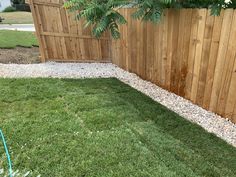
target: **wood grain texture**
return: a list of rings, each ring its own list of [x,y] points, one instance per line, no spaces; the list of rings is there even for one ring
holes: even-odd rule
[[[202,56],[200,65],[200,69],[197,94],[196,102],[198,105],[202,105],[203,104],[204,94],[206,82],[206,78],[208,67],[209,62],[209,58],[211,43],[213,28],[215,17],[210,15],[211,11],[210,10],[206,13],[208,13],[205,26],[205,30],[204,35],[202,52]]]
[[[154,83],[159,86],[186,98],[204,108],[231,119],[232,121],[236,122],[236,57],[236,47],[235,43],[236,39],[236,11],[231,9],[223,10],[218,18],[210,15],[210,11],[206,9],[190,9],[176,10],[170,9],[165,12],[164,20],[160,23],[156,25],[139,21],[134,21],[130,17],[134,9],[122,9],[121,13],[128,19],[128,25],[121,26],[122,39],[116,41],[112,41],[113,44],[111,50],[113,54],[112,61],[119,66],[127,70],[135,73],[141,77]],[[128,48],[116,47],[117,43],[118,45],[125,44]],[[127,57],[124,57],[123,52]]]
[[[214,75],[214,79],[212,89],[210,107],[208,108],[212,111],[216,111],[217,109],[218,97],[219,99],[220,92],[222,85],[221,85],[223,77],[222,78],[222,73],[224,69],[224,67],[226,60],[226,55],[230,38],[231,24],[232,24],[233,10],[231,9],[227,9],[229,10],[225,11],[222,27],[220,41],[219,45],[219,49],[217,57],[216,66]]]
[[[203,41],[205,29],[206,16],[206,12],[208,12],[204,9],[200,9],[198,19],[199,19],[198,23],[198,27],[197,40],[196,38],[197,42],[196,48],[194,61],[193,76],[192,85],[191,96],[191,100],[195,103],[196,103],[197,95],[198,84],[199,84],[200,69],[202,57]]]
[[[185,95],[186,98],[189,99],[191,98],[192,88],[193,75],[194,67],[194,62],[195,62],[194,58],[195,58],[197,42],[198,26],[199,22],[198,24],[199,17],[198,19],[198,11],[197,9],[193,9],[192,12],[191,29],[190,42],[189,46],[188,59],[187,57],[188,63],[187,74],[186,78]]]
[[[221,77],[222,77],[221,83],[221,87],[218,99],[217,106],[217,112],[220,114],[225,114],[225,110],[227,98],[229,91],[230,83],[232,76],[234,66],[236,51],[236,47],[235,43],[236,39],[236,28],[231,28],[231,30],[229,36],[229,41],[227,50],[225,58],[225,62]],[[232,21],[231,26],[234,27],[236,26],[236,13],[234,12],[232,19]]]
[[[47,0],[29,0],[28,2],[30,5],[36,29],[37,39],[38,37],[39,42],[41,58],[41,62],[50,61],[60,61],[64,62],[69,61],[79,61],[77,62],[86,61],[111,61],[110,45],[107,43],[110,43],[110,38],[108,34],[103,35],[100,39],[96,39],[91,32],[91,27],[85,29],[82,21],[77,21],[75,14],[76,13],[70,12],[63,8],[63,4],[64,0],[50,0],[50,2]]]

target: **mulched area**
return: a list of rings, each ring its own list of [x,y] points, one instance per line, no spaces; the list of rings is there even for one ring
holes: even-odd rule
[[[17,47],[14,49],[0,49],[0,63],[9,64],[9,63],[22,64],[29,64],[38,63],[40,62],[39,57],[39,48],[37,47],[27,48],[21,47]]]

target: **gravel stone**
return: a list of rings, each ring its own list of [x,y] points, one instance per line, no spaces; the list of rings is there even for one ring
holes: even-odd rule
[[[171,110],[177,113],[186,119],[199,125],[209,132],[213,133],[219,137],[223,139],[230,144],[236,147],[236,124],[229,121],[229,119],[222,118],[222,117],[204,109],[177,95],[169,92],[161,88],[156,85],[142,79],[136,75],[128,72],[110,63],[61,63],[47,62],[49,63],[33,64],[24,65],[14,64],[0,64],[0,77],[5,78],[35,78],[39,77],[44,78],[44,77],[61,78],[106,78],[113,77],[117,78],[123,82],[140,91]]]

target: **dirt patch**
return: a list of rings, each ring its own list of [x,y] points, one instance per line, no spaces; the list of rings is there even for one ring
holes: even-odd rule
[[[7,63],[25,64],[39,63],[40,62],[39,57],[39,49],[38,47],[26,48],[20,47],[18,47],[14,49],[0,49],[0,63],[9,64]]]

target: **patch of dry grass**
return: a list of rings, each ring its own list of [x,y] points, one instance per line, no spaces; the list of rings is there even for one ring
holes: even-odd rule
[[[0,17],[4,18],[5,20],[1,23],[0,24],[33,24],[33,20],[32,15],[30,12],[2,12],[4,13],[0,13]]]

